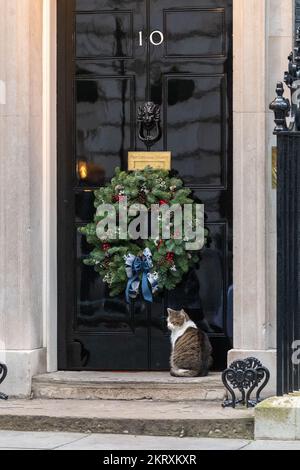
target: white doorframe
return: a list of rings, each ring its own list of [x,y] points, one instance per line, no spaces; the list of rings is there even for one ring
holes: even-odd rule
[[[271,132],[267,131],[270,118],[266,111],[269,100],[268,85],[271,77],[275,81],[276,65],[286,63],[287,45],[290,41],[293,27],[291,19],[295,0],[284,0],[285,7],[281,8],[281,0],[233,0],[233,29],[234,69],[233,106],[234,146],[233,150],[234,222],[234,282],[235,286],[234,315],[235,330],[234,337],[236,353],[240,355],[242,350],[253,351],[268,351],[272,343],[269,338],[271,329],[275,321],[275,312],[268,307],[267,297],[275,297],[274,287],[268,292],[269,277],[274,270],[274,266],[269,267],[267,219],[270,226],[268,184],[269,178],[268,139]],[[56,99],[57,90],[56,51],[57,46],[56,33],[56,0],[43,0],[43,146],[43,241],[44,245],[43,266],[43,288],[44,344],[47,348],[47,371],[57,371],[57,186],[56,182],[57,176]],[[283,67],[277,75],[280,79]],[[276,50],[270,46],[276,44]]]
[[[44,335],[44,345],[47,349],[47,372],[57,371],[57,256],[57,139],[56,134],[57,118],[56,114],[57,74],[56,65],[57,43],[56,25],[57,21],[56,14],[56,0],[43,0],[43,248],[43,313]]]

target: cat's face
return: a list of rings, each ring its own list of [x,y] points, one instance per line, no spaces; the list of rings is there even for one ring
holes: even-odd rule
[[[189,321],[189,317],[183,309],[179,311],[176,311],[172,309],[169,308],[167,309],[168,313],[167,323],[169,330],[171,330],[172,331],[183,326],[185,322]]]

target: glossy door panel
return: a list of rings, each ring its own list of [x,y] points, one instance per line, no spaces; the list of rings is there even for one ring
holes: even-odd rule
[[[165,96],[164,105],[164,113],[165,147],[172,151],[173,159],[173,166],[179,173],[189,187],[210,186],[225,186],[226,182],[226,123],[226,89],[224,75],[217,76],[183,75],[174,73],[170,75],[164,75],[162,85]]]
[[[87,243],[85,238],[77,233],[77,285],[76,289],[77,295],[77,310],[74,320],[75,331],[81,331],[92,330],[96,329],[100,332],[106,332],[111,331],[113,326],[113,331],[118,332],[130,333],[132,329],[131,325],[132,319],[131,312],[126,303],[123,296],[110,298],[108,289],[106,284],[101,281],[94,269],[88,266],[84,265],[83,261],[90,251],[90,247]]]
[[[58,146],[59,280],[59,369],[92,370],[162,370],[169,368],[170,341],[166,325],[166,310],[168,306],[186,309],[196,323],[208,331],[213,343],[216,369],[224,366],[232,332],[232,185],[231,86],[232,73],[231,44],[232,0],[59,0],[58,5]],[[146,150],[137,137],[136,109],[148,99],[161,106],[163,137],[152,150],[172,150],[172,167],[194,191],[195,197],[205,204],[206,220],[210,235],[208,246],[203,250],[201,264],[187,275],[174,291],[158,296],[152,305],[139,301],[127,306],[123,295],[111,298],[106,286],[92,268],[84,265],[83,260],[91,248],[76,229],[92,220],[94,212],[94,189],[109,182],[117,165],[126,170],[128,150]],[[150,44],[149,35],[156,30],[162,33],[164,39],[160,45]],[[159,42],[160,34],[154,34],[152,39]]]
[[[196,323],[209,332],[214,348],[214,365],[218,370],[226,365],[226,351],[231,347],[232,327],[232,148],[231,123],[232,108],[231,83],[231,41],[232,1],[206,1],[190,0],[186,3],[179,0],[153,0],[151,4],[150,31],[159,30],[163,32],[166,41],[160,46],[150,45],[151,66],[149,91],[151,100],[161,105],[163,110],[163,138],[154,149],[172,150],[172,166],[184,180],[188,186],[194,188],[194,194],[204,205],[210,237],[209,245],[202,251],[200,269],[194,269],[174,291],[168,294],[166,303],[175,308],[185,308]]]
[[[194,58],[213,57],[225,56],[226,27],[225,22],[225,12],[224,8],[185,8],[183,3],[182,8],[174,9],[164,9],[163,13],[164,17],[164,29],[166,37],[165,44],[165,58],[190,57]]]
[[[94,202],[95,199],[93,191],[89,190],[80,191],[75,194],[76,222],[80,224],[92,222],[95,213]]]
[[[120,11],[116,12],[108,11],[101,11],[98,13],[78,13],[76,16],[76,54],[77,58],[95,59],[110,58],[130,58],[133,54],[133,11]]]
[[[76,79],[76,123],[77,143],[76,147],[78,184],[80,186],[99,187],[112,178],[116,167],[126,167],[126,151],[133,145],[134,127],[134,88],[133,77],[111,76],[107,76],[94,80]]]

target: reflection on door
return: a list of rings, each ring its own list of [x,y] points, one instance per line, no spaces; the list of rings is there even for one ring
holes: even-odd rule
[[[224,366],[232,332],[232,162],[231,111],[232,56],[231,45],[232,0],[59,0],[58,5],[58,95],[59,241],[58,255],[59,269],[59,363],[60,369],[115,370],[163,370],[168,368],[169,340],[165,320],[167,306],[186,309],[195,321],[209,332],[214,348],[215,368]],[[151,149],[172,151],[172,167],[205,205],[206,221],[210,234],[208,246],[203,250],[200,268],[191,272],[174,292],[158,297],[152,305],[137,301],[128,307],[123,296],[111,298],[107,289],[93,269],[81,263],[91,248],[76,229],[93,219],[93,190],[109,181],[117,166],[127,170],[127,152],[146,149],[137,137],[136,110],[147,100],[155,102],[162,110],[162,139]]]

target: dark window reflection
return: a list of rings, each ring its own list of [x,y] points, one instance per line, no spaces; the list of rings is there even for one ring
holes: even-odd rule
[[[166,114],[167,138],[166,147],[172,151],[173,157],[172,162],[174,167],[185,181],[186,185],[203,185],[212,186],[225,184],[224,177],[226,154],[226,110],[224,105],[223,86],[223,77],[204,77],[198,76],[191,79],[180,77],[167,79],[168,103]]]
[[[206,218],[206,222],[214,221],[227,219],[228,215],[230,216],[228,209],[227,198],[223,191],[200,191],[194,190],[193,193],[195,198],[198,203],[204,204]]]
[[[89,222],[93,220],[95,212],[94,201],[95,197],[94,196],[94,192],[89,190],[85,190],[75,195],[76,201],[75,208],[76,206],[76,221],[80,223]]]
[[[76,14],[76,57],[89,58],[95,57],[99,58],[110,57],[119,58],[130,57],[132,54],[132,17],[130,12],[118,13],[111,12],[109,13],[85,14]]]
[[[112,178],[116,167],[125,165],[126,150],[129,151],[131,140],[130,132],[131,120],[131,98],[130,79],[124,78],[104,78],[95,80],[77,80],[77,94],[76,118],[77,136],[77,173],[79,185],[85,187],[100,186]]]
[[[167,37],[166,44],[166,54],[169,56],[183,56],[202,57],[221,56],[225,54],[225,38],[224,9],[212,10],[214,9],[198,9],[187,11],[169,11],[165,12]]]
[[[171,307],[178,309],[184,308],[200,326],[210,333],[217,333],[228,334],[232,333],[232,287],[227,279],[226,264],[227,255],[226,244],[226,224],[208,224],[210,235],[210,242],[207,247],[202,250],[201,255],[201,262],[198,268],[190,271],[181,284],[173,291],[168,293],[168,302]],[[225,320],[227,311],[227,319]]]
[[[109,290],[106,284],[103,283],[98,273],[95,272],[94,268],[83,264],[83,260],[92,248],[86,243],[86,238],[78,234],[77,237],[77,314],[76,320],[77,328],[82,331],[87,330],[96,330],[100,332],[132,332],[130,312],[125,300],[124,294],[113,298],[109,297]]]

